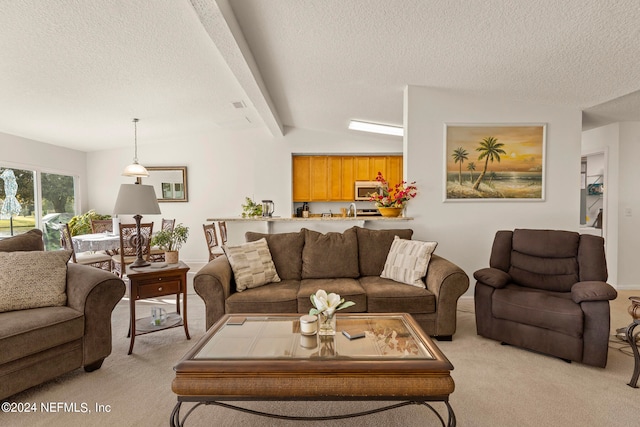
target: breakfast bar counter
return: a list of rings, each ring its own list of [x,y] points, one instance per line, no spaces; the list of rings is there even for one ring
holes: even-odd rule
[[[351,217],[333,216],[329,217],[317,216],[312,216],[307,218],[299,217],[280,217],[276,216],[272,217],[233,217],[211,218],[207,218],[207,222],[214,222],[221,221],[230,222],[234,221],[249,222],[292,222],[329,221],[355,221],[359,222],[372,221],[403,221],[414,220],[410,217],[388,217],[369,215],[365,215],[361,216]]]
[[[225,222],[227,226],[229,243],[235,244],[244,243],[244,232],[249,231],[261,232],[270,234],[275,233],[299,231],[301,227],[320,232],[336,231],[341,232],[353,226],[359,226],[365,228],[381,229],[388,228],[407,228],[406,222],[414,219],[410,217],[388,217],[369,215],[350,217],[335,216],[325,217],[315,215],[307,218],[297,217],[232,217],[217,217],[207,218],[206,222]]]

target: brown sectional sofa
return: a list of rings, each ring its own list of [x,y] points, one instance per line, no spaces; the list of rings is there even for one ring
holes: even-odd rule
[[[111,352],[111,312],[125,292],[124,282],[110,272],[91,267],[70,263],[67,267],[66,292],[67,298],[66,305],[0,312],[0,400],[81,367],[89,372],[100,368],[104,360]],[[29,251],[43,251],[42,231],[35,229],[23,234],[0,241],[0,252]]]
[[[207,330],[226,313],[307,313],[312,306],[309,297],[319,289],[340,294],[345,300],[355,302],[354,306],[347,308],[343,312],[406,312],[412,315],[428,335],[450,340],[456,329],[456,308],[458,298],[468,289],[469,280],[464,271],[449,261],[433,253],[425,279],[426,289],[400,283],[380,277],[394,236],[410,240],[414,231],[407,229],[385,230],[372,230],[354,226],[342,233],[320,233],[306,229],[297,232],[276,234],[246,233],[246,241],[255,241],[265,237],[276,269],[281,281],[237,293],[231,266],[225,255],[211,261],[197,273],[194,279],[195,292],[204,300],[206,308],[206,324]]]

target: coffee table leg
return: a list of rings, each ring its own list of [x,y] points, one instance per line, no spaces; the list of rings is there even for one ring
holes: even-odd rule
[[[634,388],[638,388],[637,382],[640,375],[640,353],[638,349],[637,344],[636,338],[633,333],[635,328],[640,323],[640,319],[635,321],[628,326],[626,334],[627,341],[630,345],[634,355],[634,371],[630,381],[628,385]]]
[[[173,410],[171,414],[170,422],[170,426],[173,427],[179,427],[183,424],[180,423],[180,411],[181,403],[182,402],[178,401]]]
[[[337,420],[369,415],[409,405],[423,405],[430,409],[437,417],[443,427],[456,427],[456,418],[453,409],[447,400],[441,401],[446,405],[448,413],[448,421],[446,424],[442,415],[431,406],[430,401],[406,401],[396,404],[367,411],[353,413],[340,415],[320,416],[293,416],[269,413],[249,409],[215,400],[201,400],[197,399],[198,403],[194,406],[185,414],[184,418],[180,422],[180,412],[181,400],[178,401],[171,414],[170,425],[173,427],[183,427],[190,414],[198,407],[202,405],[213,405],[225,408],[255,415],[283,420],[314,421],[320,421]]]
[[[455,427],[456,425],[456,419],[455,414],[452,407],[451,406],[448,401],[445,401],[445,405],[447,406],[449,418],[448,425],[448,427]]]

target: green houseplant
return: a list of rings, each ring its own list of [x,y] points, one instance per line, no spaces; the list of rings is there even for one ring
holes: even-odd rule
[[[77,215],[71,218],[68,223],[70,230],[72,236],[84,234],[88,234],[92,233],[91,224],[91,220],[103,220],[112,219],[111,215],[103,214],[98,214],[93,209],[83,214]]]
[[[153,236],[151,243],[151,245],[156,246],[165,251],[165,261],[170,264],[174,264],[178,262],[178,251],[187,240],[189,233],[189,228],[182,224],[178,224],[171,230],[162,230]]]

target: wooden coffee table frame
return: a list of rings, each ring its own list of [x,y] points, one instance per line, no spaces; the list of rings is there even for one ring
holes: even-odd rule
[[[193,410],[202,405],[215,405],[272,418],[296,420],[332,420],[367,415],[413,404],[425,405],[436,414],[442,425],[451,427],[456,425],[455,414],[449,402],[449,396],[455,388],[450,372],[454,367],[428,336],[422,330],[410,315],[403,313],[365,314],[374,319],[378,317],[401,316],[412,330],[414,335],[433,356],[434,360],[405,358],[391,359],[349,358],[291,359],[192,359],[220,328],[225,325],[230,316],[224,315],[185,356],[174,368],[176,374],[172,387],[178,401],[171,414],[170,422],[171,426],[182,426]],[[229,401],[345,401],[398,401],[399,403],[363,412],[322,417],[303,417],[273,414],[256,411],[222,402]],[[428,402],[443,402],[447,409],[448,421],[446,421]],[[273,314],[258,315],[252,314],[237,314],[233,316],[260,317],[280,317],[297,318],[301,315]],[[197,403],[181,419],[180,411],[183,402]],[[338,327],[341,317],[350,314],[338,314]]]

